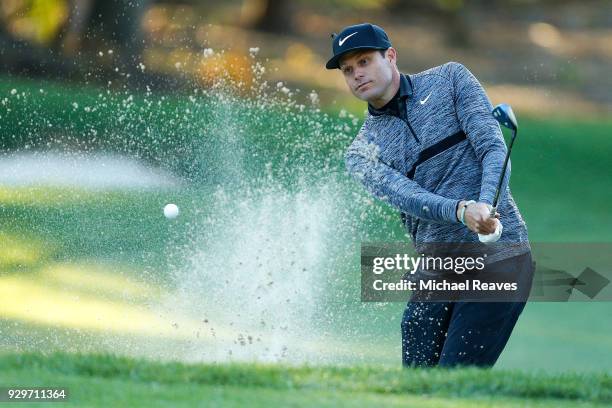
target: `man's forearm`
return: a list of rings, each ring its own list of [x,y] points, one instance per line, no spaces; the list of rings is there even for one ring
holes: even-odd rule
[[[482,167],[481,189],[479,198],[480,202],[492,204],[501,173],[506,152],[506,148],[500,127],[492,114],[492,105],[483,87],[470,71],[461,64],[455,63],[453,73],[456,112],[462,128],[466,134]],[[510,173],[509,166],[501,188],[502,193],[507,189]]]
[[[370,144],[358,137],[349,148],[345,156],[345,160],[348,172],[357,180],[361,182],[367,190],[378,198],[387,202],[399,210],[412,216],[425,220],[443,223],[458,223],[456,215],[458,200],[448,198],[425,190],[415,182],[398,171],[377,159],[375,155],[364,153],[377,149],[375,145]]]

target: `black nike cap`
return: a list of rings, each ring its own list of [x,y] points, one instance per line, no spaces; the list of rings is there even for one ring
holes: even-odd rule
[[[362,49],[386,49],[392,46],[390,41],[385,31],[377,25],[366,23],[349,26],[343,29],[339,35],[333,36],[332,45],[333,56],[326,64],[326,69],[335,69],[339,68],[339,60],[342,56],[350,51]]]

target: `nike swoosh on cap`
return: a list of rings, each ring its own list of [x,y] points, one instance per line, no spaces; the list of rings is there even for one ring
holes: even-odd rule
[[[345,41],[352,36],[358,33],[356,32],[355,32],[351,34],[342,39],[340,39],[338,44],[340,45],[338,46],[342,46]]]

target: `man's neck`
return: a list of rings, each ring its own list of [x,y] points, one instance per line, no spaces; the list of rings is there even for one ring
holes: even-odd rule
[[[400,85],[400,79],[399,72],[395,71],[392,78],[392,82],[383,95],[379,98],[372,100],[368,101],[374,108],[379,109],[386,105],[396,94],[398,92]]]

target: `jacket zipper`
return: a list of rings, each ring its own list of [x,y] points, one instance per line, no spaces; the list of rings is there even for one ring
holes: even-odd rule
[[[408,118],[408,108],[407,101],[404,101],[403,108],[403,114],[401,118],[408,126],[412,134],[416,141],[420,144],[420,141],[415,132]]]
[[[406,122],[412,134],[416,141],[420,144],[420,141],[415,132],[408,118],[408,105],[406,100],[405,99],[404,108],[405,122]],[[409,75],[406,75],[407,80],[412,84],[412,82]]]
[[[406,113],[406,117],[405,121],[407,124],[413,136],[417,142],[418,143],[420,144],[420,141],[416,134],[416,133],[412,127],[408,119],[407,112]],[[407,110],[407,105],[406,108]]]

